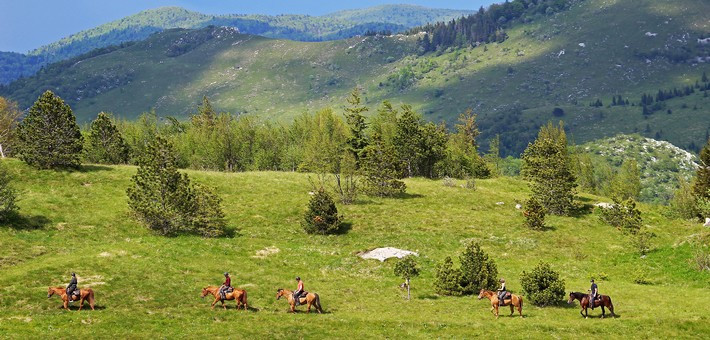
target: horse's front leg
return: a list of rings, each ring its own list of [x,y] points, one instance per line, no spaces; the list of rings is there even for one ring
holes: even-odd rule
[[[511,299],[510,308],[510,315],[512,316],[514,313],[514,306],[512,302],[512,301]]]
[[[291,303],[290,305],[290,309],[291,313],[295,313],[295,303]]]
[[[604,318],[605,316],[605,309],[604,305],[601,305],[601,307],[602,313],[601,318]]]
[[[80,300],[79,307],[79,311],[81,311],[85,300],[85,297],[81,297]]]
[[[211,305],[211,308],[213,311],[216,304],[220,299],[219,298],[215,298],[215,299]]]
[[[499,316],[499,307],[497,306],[495,306],[495,314],[497,320]]]

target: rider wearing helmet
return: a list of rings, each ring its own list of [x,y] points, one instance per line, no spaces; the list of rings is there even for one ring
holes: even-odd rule
[[[590,302],[589,303],[592,309],[596,308],[594,303],[597,298],[598,294],[598,287],[594,280],[595,279],[591,279],[591,283],[589,299]]]
[[[303,282],[300,277],[296,277],[295,280],[298,282],[297,289],[293,294],[293,297],[295,301],[295,305],[300,305],[300,296],[304,291],[304,286]]]
[[[75,290],[76,290],[78,281],[77,280],[76,275],[73,271],[71,274],[71,280],[66,289],[67,298],[70,303],[74,301],[73,300],[72,297]]]
[[[222,299],[222,300],[226,299],[226,293],[231,287],[231,278],[228,272],[223,273],[225,277],[225,281],[220,287],[220,288],[219,292]]]
[[[498,298],[499,306],[505,305],[504,304],[504,299],[507,293],[505,285],[505,281],[502,277],[499,282],[501,283],[501,287],[497,290],[498,292]]]

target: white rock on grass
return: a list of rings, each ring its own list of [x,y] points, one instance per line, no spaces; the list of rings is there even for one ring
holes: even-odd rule
[[[596,204],[593,206],[599,207],[605,209],[609,209],[613,207],[614,205],[611,203],[604,202],[600,202]]]
[[[520,210],[522,207],[522,205],[520,204],[516,204],[515,207],[516,209]]]
[[[705,222],[704,226],[710,226],[710,218],[706,218],[706,222]]]
[[[384,262],[386,259],[395,257],[398,258],[402,258],[411,255],[418,256],[418,253],[411,251],[390,247],[385,247],[383,248],[377,248],[358,254],[361,258],[366,259],[376,259],[382,262]]]

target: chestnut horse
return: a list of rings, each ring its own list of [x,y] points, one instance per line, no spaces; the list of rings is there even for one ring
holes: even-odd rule
[[[497,292],[482,289],[479,294],[478,298],[479,300],[485,297],[489,299],[491,303],[491,312],[495,314],[497,319],[499,315],[499,301]],[[523,297],[517,295],[511,294],[511,299],[506,299],[502,305],[503,306],[510,305],[511,317],[514,313],[514,307],[517,307],[520,317],[522,318]]]
[[[299,297],[301,305],[307,304],[307,313],[309,313],[311,309],[311,306],[314,306],[319,313],[323,313],[323,311],[320,302],[319,295],[314,293],[308,293],[304,296]],[[277,301],[280,297],[285,296],[290,306],[290,312],[295,312],[295,305],[296,301],[293,297],[293,291],[289,290],[282,289],[278,289],[276,296]]]
[[[588,318],[588,308],[592,306],[589,305],[589,294],[578,292],[571,292],[569,295],[568,304],[570,304],[575,300],[579,300],[581,309],[580,313],[583,317]],[[605,307],[611,311],[611,315],[615,316],[614,312],[614,308],[611,300],[609,296],[605,295],[599,295],[601,299],[594,301],[594,307],[601,307],[602,311],[601,317],[604,318],[605,316]]]
[[[77,301],[77,299],[80,299],[79,310],[80,311],[84,304],[85,300],[89,299],[88,300],[91,309],[94,310],[95,303],[94,294],[92,288],[80,289],[80,293],[79,297],[73,295],[70,297],[67,296],[66,292],[66,288],[62,287],[48,287],[48,298],[51,298],[54,294],[59,295],[63,302],[63,309],[69,310],[68,306],[70,298],[74,301]]]
[[[235,289],[231,292],[225,294],[226,300],[235,300],[236,306],[238,310],[243,305],[244,310],[248,310],[247,298],[247,294],[245,290],[239,289]],[[209,294],[213,295],[215,299],[211,305],[211,309],[214,309],[215,305],[218,301],[221,301],[224,308],[226,311],[226,306],[220,295],[219,290],[220,287],[214,286],[208,286],[203,288],[201,296],[203,298]]]

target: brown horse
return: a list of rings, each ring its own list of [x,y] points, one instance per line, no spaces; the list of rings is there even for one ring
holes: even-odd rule
[[[299,298],[300,305],[307,304],[307,312],[309,313],[311,309],[311,306],[314,306],[319,313],[323,313],[323,311],[320,302],[319,295],[314,293],[307,293],[306,295]],[[291,290],[279,289],[277,291],[276,297],[277,301],[280,297],[285,296],[290,306],[290,312],[295,312],[296,301],[293,297],[293,293]]]
[[[588,318],[588,308],[592,306],[589,305],[589,294],[578,292],[570,292],[568,302],[569,305],[575,300],[579,300],[581,309],[580,313],[583,317]],[[602,307],[602,313],[601,317],[604,318],[605,316],[605,307],[611,311],[611,315],[615,316],[614,312],[614,308],[610,297],[606,295],[599,295],[601,299],[594,301],[594,307]]]
[[[236,305],[237,309],[243,306],[244,310],[248,310],[247,295],[247,291],[240,289],[235,289],[231,292],[225,294],[226,300],[235,300]],[[215,299],[211,305],[211,309],[214,309],[215,305],[219,300],[226,311],[226,306],[224,302],[221,298],[219,291],[220,287],[214,286],[208,286],[203,288],[201,296],[203,298],[209,294],[213,295]]]
[[[499,303],[498,294],[495,292],[483,289],[482,289],[479,294],[478,298],[479,300],[485,297],[489,299],[491,303],[491,312],[495,314],[497,319],[499,315]],[[514,313],[514,307],[517,307],[520,317],[522,318],[523,297],[517,295],[511,294],[511,299],[506,299],[502,305],[503,306],[510,305],[511,317]]]
[[[85,300],[89,299],[88,300],[91,309],[94,310],[95,304],[94,293],[91,288],[80,289],[80,293],[79,297],[73,295],[69,298],[66,293],[66,288],[62,287],[48,287],[48,298],[51,298],[54,294],[59,295],[63,302],[63,308],[68,310],[69,299],[73,299],[71,300],[74,301],[80,300],[79,309],[80,311],[84,304]]]

